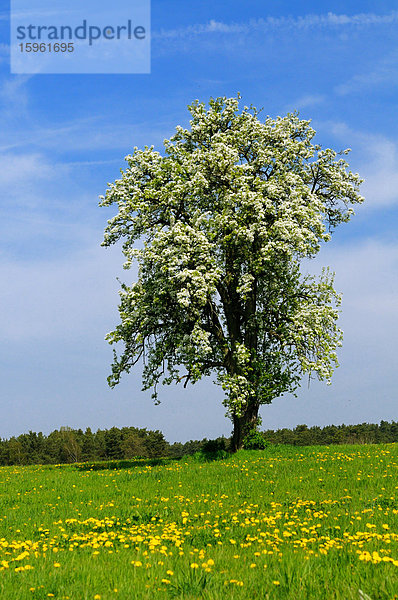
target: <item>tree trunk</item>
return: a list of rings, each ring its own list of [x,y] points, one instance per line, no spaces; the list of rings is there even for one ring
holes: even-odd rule
[[[255,401],[251,401],[246,407],[241,416],[233,415],[233,423],[232,448],[231,446],[232,452],[235,452],[243,447],[243,442],[245,437],[251,429],[255,429],[258,423],[258,418],[259,404]]]

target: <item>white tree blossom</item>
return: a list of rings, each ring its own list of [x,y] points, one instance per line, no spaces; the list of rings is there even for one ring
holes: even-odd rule
[[[337,326],[340,297],[333,288],[333,274],[325,270],[320,278],[305,276],[300,271],[301,262],[316,255],[338,225],[349,220],[353,212],[351,206],[363,200],[359,193],[360,177],[349,171],[345,156],[349,150],[338,153],[313,143],[315,133],[308,121],[299,119],[296,113],[262,121],[255,107],[246,107],[239,111],[239,97],[211,99],[208,106],[196,100],[189,108],[191,115],[190,128],[177,127],[175,136],[164,142],[164,156],[150,147],[135,149],[126,159],[128,167],[101,198],[101,206],[118,205],[118,214],[108,221],[103,244],[108,247],[122,238],[127,270],[134,262],[138,263],[138,280],[130,285],[123,284],[120,294],[120,324],[106,337],[110,343],[123,342],[125,351],[115,357],[109,382],[112,386],[140,360],[144,360],[143,389],[153,388],[157,399],[157,382],[169,383],[173,381],[196,382],[203,376],[213,374],[226,393],[224,403],[234,424],[233,447],[240,448],[245,431],[257,423],[259,406],[296,389],[303,374],[313,374],[329,382],[337,361],[336,348],[341,345],[342,333]]]

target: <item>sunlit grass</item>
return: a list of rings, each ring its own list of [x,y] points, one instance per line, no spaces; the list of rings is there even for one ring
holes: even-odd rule
[[[156,598],[213,599],[235,598],[304,599],[398,599],[398,550],[397,445],[373,446],[345,446],[301,448],[277,447],[255,452],[243,451],[222,461],[203,463],[194,460],[166,461],[159,465],[139,461],[123,463],[124,468],[99,469],[97,465],[29,467],[1,467],[0,472],[0,599],[36,599],[95,600]]]

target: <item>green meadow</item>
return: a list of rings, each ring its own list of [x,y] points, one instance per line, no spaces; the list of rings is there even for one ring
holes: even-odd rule
[[[0,600],[124,600],[168,598],[196,599],[383,600],[398,599],[398,444],[296,448],[276,445],[263,451],[241,451],[222,460],[205,461],[197,455],[185,460],[137,460],[107,463],[0,468]]]

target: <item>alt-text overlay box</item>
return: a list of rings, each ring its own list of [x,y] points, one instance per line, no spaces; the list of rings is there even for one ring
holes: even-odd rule
[[[117,0],[113,2],[106,0],[63,0],[55,2],[51,0],[11,0],[11,72],[16,74],[65,73],[100,73],[104,74],[121,73],[150,73],[150,0]]]

